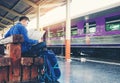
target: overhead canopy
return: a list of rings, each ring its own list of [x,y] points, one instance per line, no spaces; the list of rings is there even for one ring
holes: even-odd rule
[[[66,0],[0,0],[0,30],[1,30],[5,28],[9,25],[13,24],[20,16],[27,15],[31,18],[35,17],[36,15],[37,10],[38,8],[36,7],[41,6],[39,7],[40,9],[40,14],[41,16],[48,12],[49,11],[56,7],[61,6],[66,4]]]

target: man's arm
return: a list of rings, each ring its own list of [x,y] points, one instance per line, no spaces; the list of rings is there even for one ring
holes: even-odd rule
[[[24,41],[25,42],[29,43],[30,44],[36,44],[40,41],[37,40],[34,40],[29,38],[28,35],[27,29],[23,26],[20,26],[19,29],[20,33],[23,35]]]

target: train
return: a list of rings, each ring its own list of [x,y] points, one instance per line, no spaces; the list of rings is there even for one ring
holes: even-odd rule
[[[71,56],[74,57],[86,57],[99,59],[114,60],[119,61],[120,59],[120,6],[119,6],[105,10],[84,15],[85,16],[78,16],[74,18],[71,19]],[[44,36],[45,40],[47,43],[48,48],[52,50],[58,55],[65,55],[65,35],[66,29],[65,25],[66,25],[65,21],[44,27],[44,30],[46,30],[46,34]]]

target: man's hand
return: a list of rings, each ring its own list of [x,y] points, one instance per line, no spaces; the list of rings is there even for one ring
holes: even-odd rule
[[[42,40],[44,39],[42,39],[38,40],[39,43],[44,41]]]

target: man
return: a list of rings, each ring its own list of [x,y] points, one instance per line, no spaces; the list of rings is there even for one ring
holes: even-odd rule
[[[28,36],[28,32],[26,28],[28,24],[29,20],[29,18],[25,16],[23,16],[19,18],[19,23],[18,23],[12,27],[10,29],[5,35],[5,38],[12,35],[18,34],[22,34],[24,39],[24,41],[21,45],[22,55],[25,56],[35,55],[36,53],[36,56],[39,52],[38,48],[39,50],[40,48],[45,46],[46,48],[46,44],[43,42],[40,41],[42,40],[34,40],[29,38]],[[36,49],[32,49],[32,46],[36,44],[37,44],[40,43],[38,47],[37,45],[37,51]]]
[[[24,41],[21,45],[22,55],[23,56],[27,57],[31,56],[35,57],[32,55],[35,55],[40,56],[43,52],[47,57],[47,58],[49,61],[52,67],[54,67],[54,65],[58,67],[57,60],[54,54],[48,53],[49,52],[46,48],[46,43],[45,42],[41,42],[41,40],[34,40],[29,38],[28,36],[28,32],[26,28],[27,24],[28,26],[29,18],[25,16],[23,16],[19,18],[19,23],[18,23],[12,27],[10,29],[5,35],[5,38],[11,36],[12,35],[19,34],[23,35]],[[54,70],[56,77],[56,81],[60,76],[60,71],[57,67],[57,71],[55,68],[55,72]],[[47,72],[49,72],[48,70]]]

